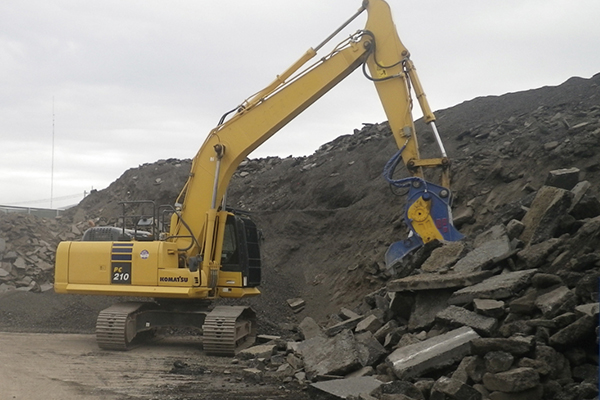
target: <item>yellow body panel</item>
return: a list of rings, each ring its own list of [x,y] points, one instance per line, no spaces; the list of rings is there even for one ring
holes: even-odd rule
[[[127,286],[126,288],[113,285],[100,285],[74,284],[54,283],[54,292],[68,294],[102,295],[119,296],[145,297],[160,298],[207,298],[209,291],[207,288],[197,287],[193,288],[189,287],[170,287],[148,286]]]
[[[239,298],[243,297],[256,296],[262,293],[256,288],[227,288],[219,287],[218,290],[218,297],[227,298]]]
[[[440,232],[437,228],[430,213],[431,207],[431,202],[427,201],[420,197],[408,208],[407,215],[412,223],[414,231],[420,236],[425,243],[427,243],[435,239],[444,240]]]
[[[188,286],[190,287],[195,286],[199,286],[200,282],[199,277],[199,271],[191,272],[187,269],[181,268],[169,268],[167,269],[162,269],[158,270],[158,282],[159,286]]]
[[[220,271],[217,286],[222,287],[243,287],[242,274],[239,272]]]
[[[200,286],[199,272],[192,273],[188,269],[178,268],[176,243],[156,241],[124,242],[85,242],[61,242],[57,250],[55,272],[55,291],[62,293],[74,293],[124,295],[142,295],[179,294],[186,293],[193,297],[200,297],[192,288]],[[170,291],[158,288],[161,286],[182,287],[180,291]]]

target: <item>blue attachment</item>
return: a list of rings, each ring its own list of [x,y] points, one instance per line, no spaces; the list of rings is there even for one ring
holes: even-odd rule
[[[385,257],[385,262],[388,269],[393,267],[397,263],[407,254],[420,247],[424,244],[420,237],[415,234],[414,235],[404,240],[392,243],[386,252]]]
[[[393,243],[386,252],[385,259],[386,265],[390,268],[402,259],[405,255],[422,246],[424,242],[415,231],[413,227],[412,222],[408,217],[408,210],[420,197],[431,203],[430,214],[437,228],[444,240],[449,241],[456,241],[461,240],[464,236],[453,226],[451,214],[451,194],[450,190],[442,186],[436,185],[417,177],[411,177],[394,180],[392,177],[394,171],[400,160],[401,154],[405,147],[402,147],[388,162],[384,168],[384,178],[392,185],[396,187],[406,187],[410,186],[404,217],[406,223],[412,234],[405,240]]]

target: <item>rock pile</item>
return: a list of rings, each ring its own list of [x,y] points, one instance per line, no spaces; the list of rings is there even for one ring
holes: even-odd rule
[[[65,240],[75,240],[81,237],[83,225],[62,225],[60,220],[39,218],[32,215],[13,213],[8,214],[0,214],[0,293],[12,290],[41,292],[52,289],[56,248],[59,242]]]
[[[344,308],[330,317],[328,325],[321,327],[309,316],[297,326],[296,340],[259,346],[240,353],[242,358],[250,358],[255,373],[309,384],[316,397],[340,399],[466,400],[541,399],[593,399],[598,397],[598,282],[600,274],[600,209],[596,198],[587,194],[588,183],[576,181],[577,170],[560,170],[549,173],[546,186],[507,208],[505,224],[497,225],[469,240],[452,243],[436,243],[422,248],[388,271],[397,277],[388,282],[386,287],[370,294],[353,310]]]

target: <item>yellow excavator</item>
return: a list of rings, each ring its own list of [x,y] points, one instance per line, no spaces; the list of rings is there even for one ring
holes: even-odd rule
[[[253,343],[256,335],[255,313],[247,306],[209,306],[210,301],[220,298],[239,298],[258,295],[261,276],[260,235],[256,226],[247,215],[226,208],[226,193],[229,182],[240,163],[254,150],[358,67],[375,85],[399,150],[386,166],[384,174],[392,186],[409,187],[405,218],[411,233],[410,237],[391,246],[386,256],[387,264],[394,264],[409,252],[434,239],[459,240],[462,236],[452,226],[449,162],[434,122],[435,118],[429,106],[408,51],[400,41],[387,3],[382,0],[364,0],[359,10],[318,46],[309,50],[273,82],[225,115],[210,133],[193,160],[190,175],[175,205],[158,207],[135,223],[133,229],[126,228],[126,215],[122,219],[122,227],[96,227],[87,231],[82,241],[61,242],[57,248],[54,289],[58,293],[123,296],[148,299],[115,304],[99,314],[96,327],[97,342],[102,349],[124,350],[162,326],[191,326],[202,330],[203,347],[208,354],[231,355]],[[413,121],[411,88],[421,106],[425,121],[430,125],[441,151],[440,158],[421,159]],[[335,46],[332,51],[311,62],[323,46],[365,10],[368,14],[366,26]],[[435,168],[441,170],[441,186],[424,180],[423,168]],[[402,159],[410,174],[408,178],[394,179],[392,175]]]

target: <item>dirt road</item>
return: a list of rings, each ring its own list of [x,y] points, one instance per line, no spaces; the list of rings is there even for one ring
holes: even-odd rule
[[[299,399],[306,398],[304,392],[288,389],[278,384],[260,384],[245,380],[242,371],[245,365],[232,363],[232,358],[207,357],[192,340],[184,338],[171,338],[139,347],[127,352],[110,352],[97,349],[94,335],[72,334],[0,333],[0,400],[20,399],[25,400],[64,400],[87,399],[97,400],[156,399]]]

